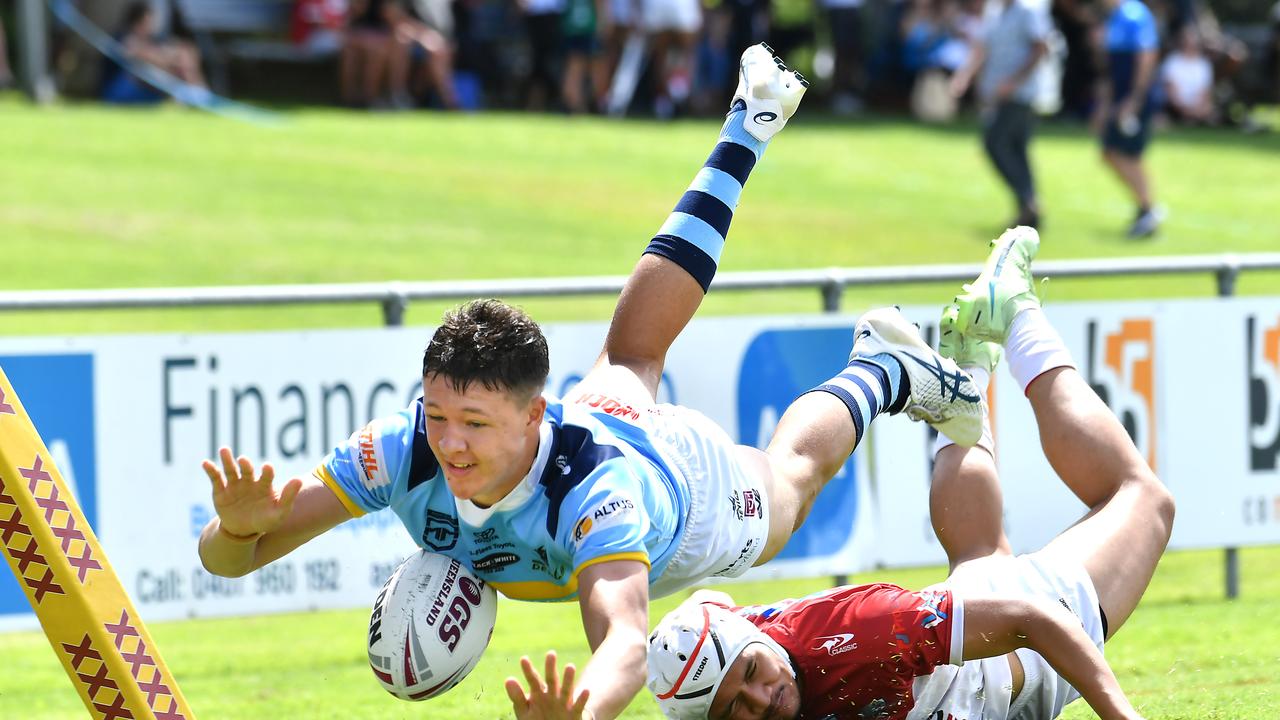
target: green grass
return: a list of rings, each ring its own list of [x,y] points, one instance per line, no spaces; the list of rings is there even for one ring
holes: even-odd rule
[[[10,97],[0,99],[0,240],[5,256],[5,290],[496,278],[625,274],[711,148],[714,120],[667,124],[503,115],[366,114],[319,110],[294,112],[282,127],[260,127],[172,108],[136,111],[83,106],[34,109]],[[973,126],[933,129],[897,122],[834,123],[801,115],[770,150],[746,190],[722,264],[725,271],[981,261],[990,234],[1011,214],[1008,200],[982,155]],[[1120,236],[1132,210],[1121,189],[1102,167],[1091,139],[1078,129],[1046,128],[1034,147],[1048,223],[1042,257],[1053,259],[1277,250],[1280,243],[1274,212],[1280,169],[1277,138],[1212,131],[1180,132],[1159,136],[1150,157],[1160,196],[1173,212],[1160,241],[1133,244]],[[369,326],[381,323],[380,309],[372,304],[273,308],[3,314],[0,334]],[[1205,296],[1214,293],[1213,278],[1205,276],[1059,281],[1053,299]],[[804,312],[820,308],[817,291],[712,294],[703,313]],[[950,298],[951,286],[850,290],[847,308],[887,302],[940,302]],[[528,301],[528,308],[543,320],[607,318],[612,298]],[[1277,286],[1278,274],[1245,274],[1239,291],[1257,294]],[[440,304],[412,305],[406,322],[429,325],[439,317]]]
[[[462,684],[444,696],[421,705],[408,705],[383,692],[368,669],[363,647],[368,611],[326,612],[151,624],[150,628],[195,714],[202,718],[257,720],[262,717],[372,719],[423,717],[479,719],[510,716],[502,682],[509,674],[518,674],[518,657],[554,648],[564,657],[581,664],[588,656],[575,603],[547,605],[504,601],[499,610],[498,629],[482,662]],[[1280,547],[1242,550],[1242,597],[1234,602],[1222,599],[1221,552],[1179,552],[1166,556],[1140,608],[1107,648],[1107,655],[1134,703],[1148,720],[1273,720],[1280,715],[1280,681],[1274,672],[1280,661],[1280,625],[1270,621],[1280,609]],[[0,634],[0,654],[10,671],[0,674],[0,717],[39,720],[83,717],[85,712],[42,633]],[[826,586],[826,580],[738,584],[729,588],[740,602],[760,602],[808,593]],[[943,568],[881,571],[855,577],[858,582],[886,580],[916,588],[943,578]],[[632,704],[626,718],[661,718],[654,701],[644,692]],[[1094,717],[1086,705],[1077,701],[1063,716],[1069,720]],[[650,611],[653,622],[678,602],[677,597],[656,601]]]
[[[76,105],[36,110],[9,95],[0,97],[0,245],[6,290],[371,281],[625,274],[711,148],[713,121],[661,124],[517,116],[370,115],[330,111],[296,111],[282,128],[256,127],[175,109],[128,111]],[[896,122],[833,123],[801,115],[769,152],[745,194],[722,268],[741,270],[981,261],[989,235],[1009,214],[1008,201],[982,156],[972,125],[932,130]],[[151,628],[194,709],[203,718],[501,717],[507,704],[500,684],[520,655],[553,647],[580,663],[587,655],[575,606],[506,603],[487,658],[460,688],[425,706],[407,706],[379,691],[363,660],[363,610],[156,624]],[[1131,210],[1121,190],[1100,165],[1092,140],[1076,128],[1046,128],[1034,148],[1048,219],[1042,258],[1057,259],[1280,250],[1275,210],[1280,177],[1276,138],[1203,131],[1159,135],[1150,158],[1160,196],[1173,213],[1159,241],[1134,244],[1120,237]],[[1176,553],[1166,558],[1143,605],[1107,653],[1146,718],[1280,718],[1280,628],[1280,549],[1244,550],[1244,598],[1222,601],[1221,553]],[[377,306],[0,314],[0,335],[371,326],[381,322]],[[84,712],[42,634],[0,634],[0,718],[82,718]],[[1054,300],[1207,296],[1215,291],[1207,276],[1057,282]],[[712,294],[705,314],[804,312],[820,307],[815,291]],[[937,285],[851,290],[845,297],[849,309],[885,302],[942,302],[953,288]],[[612,298],[527,301],[542,320],[606,318]],[[734,586],[740,601],[760,601],[817,590],[822,579]],[[918,587],[943,577],[940,569],[887,571],[865,576]],[[1241,294],[1276,293],[1278,274],[1245,274]],[[406,321],[429,325],[440,315],[440,303],[413,305]],[[642,695],[629,716],[658,718],[653,701]],[[655,602],[654,619],[677,600]],[[1079,704],[1066,717],[1090,717]]]

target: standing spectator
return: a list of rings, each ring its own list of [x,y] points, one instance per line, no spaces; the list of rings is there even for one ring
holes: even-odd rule
[[[149,65],[193,87],[207,91],[208,87],[201,68],[201,58],[194,44],[185,40],[157,38],[155,16],[151,5],[146,2],[133,2],[126,8],[121,30],[116,37],[128,59]],[[123,103],[157,102],[165,96],[114,62],[109,62],[102,83],[102,98],[108,102]]]
[[[697,44],[702,24],[702,8],[699,0],[641,0],[642,23],[651,41],[651,73],[654,85],[654,112],[660,118],[669,119],[690,95],[694,75]]]
[[[443,34],[410,12],[401,0],[388,0],[384,6],[384,18],[392,31],[390,39],[389,82],[393,107],[401,109],[412,107],[426,95],[428,85],[433,86],[443,106],[447,109],[458,109],[458,103],[453,83],[453,52],[450,44]],[[415,66],[422,66],[418,81],[410,93],[410,75]]]
[[[1102,0],[1110,14],[1104,25],[1102,41],[1106,56],[1107,73],[1091,125],[1101,136],[1104,159],[1130,192],[1138,207],[1136,217],[1127,234],[1131,238],[1149,237],[1156,232],[1163,219],[1163,212],[1154,205],[1150,177],[1142,157],[1150,139],[1152,117],[1155,105],[1155,77],[1157,68],[1159,39],[1154,15],[1141,0]]]
[[[1094,97],[1098,74],[1097,58],[1091,46],[1090,33],[1098,21],[1094,4],[1085,0],[1053,0],[1051,14],[1054,24],[1062,34],[1066,52],[1060,86],[1061,115],[1077,120],[1085,120],[1090,116],[1095,101]]]
[[[864,77],[862,0],[822,0],[828,19],[834,58],[832,81],[832,111],[841,115],[857,114],[862,110],[865,87]]]
[[[1216,120],[1216,110],[1213,98],[1214,75],[1212,64],[1202,49],[1196,28],[1190,25],[1184,26],[1178,37],[1177,47],[1166,58],[1161,66],[1160,77],[1165,92],[1166,108],[1172,119],[1192,124],[1213,124]]]
[[[529,71],[524,84],[524,101],[528,109],[539,110],[555,105],[558,99],[561,85],[559,77],[562,47],[562,16],[566,5],[565,0],[518,0],[524,15],[530,55]]]
[[[1022,226],[1039,227],[1040,209],[1028,153],[1034,120],[1032,102],[1036,94],[1035,69],[1046,53],[1051,24],[1046,11],[1032,7],[1028,0],[1001,0],[1000,5],[988,16],[966,66],[952,77],[951,92],[957,98],[964,95],[976,73],[978,78],[977,91],[982,121],[984,147],[992,163],[1014,196],[1018,213],[1009,227]]]
[[[608,68],[602,52],[601,35],[606,31],[608,7],[605,0],[567,0],[562,27],[564,41],[565,61],[563,76],[562,95],[566,109],[570,114],[583,114],[593,107],[603,109],[608,89]],[[584,93],[584,85],[590,88],[590,105]]]

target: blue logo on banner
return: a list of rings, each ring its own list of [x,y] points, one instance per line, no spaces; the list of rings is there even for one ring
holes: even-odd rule
[[[763,332],[753,339],[745,352],[738,387],[738,416],[739,440],[742,444],[763,447],[771,437],[778,421],[788,406],[796,397],[833,377],[846,364],[851,340],[850,330],[841,328],[825,329],[814,328]],[[845,545],[852,536],[857,508],[857,480],[855,464],[851,458],[821,492],[808,518],[777,557],[784,559],[804,559],[827,556]]]
[[[96,457],[94,422],[93,356],[89,354],[0,356],[0,364],[58,467],[77,500],[90,526],[96,528]],[[10,572],[0,572],[0,615],[32,612],[26,596]]]

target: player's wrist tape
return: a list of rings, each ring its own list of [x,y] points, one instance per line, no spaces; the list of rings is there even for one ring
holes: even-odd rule
[[[225,527],[219,524],[218,532],[226,539],[236,543],[246,543],[256,542],[265,534],[260,532],[247,535],[238,535],[226,530]]]

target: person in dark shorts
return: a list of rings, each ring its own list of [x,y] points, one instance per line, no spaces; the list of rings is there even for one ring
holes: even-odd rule
[[[1163,219],[1164,212],[1154,204],[1150,175],[1142,158],[1151,138],[1152,119],[1156,106],[1154,95],[1159,53],[1159,40],[1156,20],[1148,7],[1139,0],[1103,0],[1110,13],[1105,23],[1103,41],[1106,53],[1107,73],[1092,124],[1095,132],[1100,132],[1104,159],[1131,193],[1137,205],[1136,216],[1128,232],[1129,238],[1142,238],[1154,235]]]

